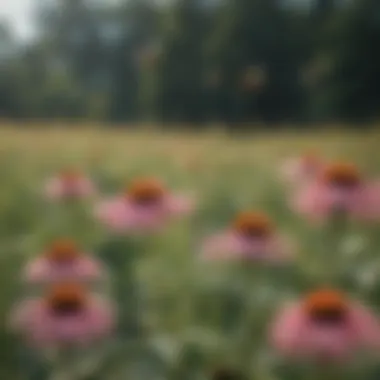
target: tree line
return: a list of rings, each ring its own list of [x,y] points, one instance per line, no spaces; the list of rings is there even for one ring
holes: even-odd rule
[[[167,126],[183,123],[201,127],[208,123],[222,122],[235,128],[249,126],[256,122],[269,124],[296,123],[339,121],[357,124],[377,119],[380,108],[380,54],[377,48],[380,44],[380,2],[376,0],[353,0],[342,3],[336,0],[315,0],[310,10],[290,5],[284,0],[177,0],[162,2],[147,0],[130,0],[107,6],[83,0],[62,0],[53,4],[39,4],[35,14],[36,38],[28,44],[20,44],[5,26],[0,27],[0,110],[2,117],[14,119],[39,119],[102,120],[112,122],[144,121],[161,122]]]

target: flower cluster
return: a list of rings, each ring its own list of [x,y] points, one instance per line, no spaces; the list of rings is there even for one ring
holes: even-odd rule
[[[84,252],[75,240],[68,237],[53,240],[37,257],[26,264],[21,278],[28,288],[36,290],[37,294],[23,296],[11,314],[11,327],[21,334],[30,345],[39,347],[64,346],[85,346],[109,337],[116,327],[117,313],[110,296],[106,295],[104,283],[107,278],[106,266],[95,253]],[[351,299],[349,294],[332,286],[317,287],[280,309],[269,328],[268,338],[276,352],[291,360],[336,363],[352,357],[359,352],[380,353],[380,322],[369,308]],[[312,220],[330,221],[355,219],[369,221],[380,221],[380,184],[370,180],[353,164],[344,162],[327,162],[314,153],[309,153],[302,157],[290,160],[282,169],[281,176],[292,185],[291,205],[297,214]],[[116,195],[96,200],[93,215],[110,240],[116,237],[144,236],[158,233],[173,222],[191,215],[195,210],[196,205],[194,199],[188,195],[175,193],[160,179],[148,177],[134,179]],[[261,210],[248,209],[236,213],[222,230],[205,238],[200,247],[200,258],[209,261],[218,260],[229,263],[233,261],[245,263],[248,268],[254,266],[260,269],[277,268],[284,264],[295,264],[297,260],[296,249],[293,238],[284,233],[280,222]],[[88,177],[78,171],[70,169],[64,171],[47,182],[45,189],[46,198],[65,206],[67,201],[79,201],[90,198],[98,194],[96,187]],[[226,368],[214,371],[213,379],[239,379],[244,377],[240,372]]]
[[[296,212],[313,220],[326,220],[338,214],[347,217],[362,220],[380,220],[380,182],[371,180],[365,177],[364,173],[354,164],[345,161],[327,162],[314,153],[307,153],[304,156],[286,161],[282,168],[281,174],[284,179],[295,187],[294,192],[294,196],[291,203],[292,207]]]
[[[91,180],[78,170],[71,168],[69,168],[62,171],[57,175],[53,177],[46,183],[44,191],[47,198],[53,201],[58,201],[72,199],[84,199],[89,197],[95,194],[95,187]]]
[[[207,239],[203,248],[203,254],[205,258],[210,259],[214,258],[227,259],[241,259],[265,262],[283,262],[291,259],[292,252],[291,245],[288,239],[278,233],[273,223],[268,216],[260,212],[251,211],[239,213],[233,221],[228,229]]]
[[[285,306],[275,321],[272,330],[272,339],[275,347],[281,352],[290,357],[312,359],[324,362],[335,361],[351,358],[359,351],[365,351],[378,354],[380,347],[380,323],[371,312],[363,306],[348,299],[346,295],[334,289],[322,289],[309,294],[302,300],[289,305]]]
[[[114,307],[108,297],[92,291],[93,284],[103,281],[105,276],[105,270],[101,262],[91,255],[83,252],[79,248],[74,242],[68,239],[62,239],[53,242],[42,254],[28,263],[24,271],[23,279],[29,288],[37,288],[39,294],[31,296],[26,296],[15,309],[11,317],[11,325],[18,332],[32,345],[40,347],[50,347],[72,345],[87,345],[110,334],[115,324],[115,314]]]
[[[159,180],[155,178],[138,178],[128,185],[126,189],[119,195],[108,200],[103,201],[96,207],[96,217],[108,228],[114,232],[145,232],[160,229],[167,221],[179,216],[185,215],[189,213],[193,210],[193,202],[191,198],[173,193]]]
[[[311,218],[320,219],[325,219],[331,217],[335,214],[344,214],[345,216],[363,220],[378,220],[380,215],[380,183],[366,180],[361,172],[355,165],[344,162],[335,162],[325,166],[323,170],[297,193],[294,202],[295,210],[302,214]]]

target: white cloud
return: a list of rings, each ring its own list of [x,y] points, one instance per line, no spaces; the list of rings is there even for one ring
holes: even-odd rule
[[[0,0],[0,21],[5,20],[7,24],[9,24],[15,34],[20,37],[24,39],[30,38],[32,34],[32,18],[33,6],[34,0]]]

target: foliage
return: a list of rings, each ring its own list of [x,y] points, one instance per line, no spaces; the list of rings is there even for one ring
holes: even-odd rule
[[[198,195],[199,210],[193,220],[177,223],[162,235],[136,243],[115,241],[113,245],[104,245],[102,233],[89,221],[71,219],[70,228],[85,246],[107,262],[112,263],[111,274],[129,289],[131,262],[135,261],[133,278],[139,284],[140,292],[138,306],[129,290],[123,292],[119,307],[130,314],[143,307],[145,318],[139,319],[145,334],[138,333],[133,339],[116,344],[92,347],[89,351],[77,353],[51,368],[40,364],[8,330],[4,323],[0,330],[0,373],[10,379],[22,377],[44,379],[52,371],[56,377],[80,380],[208,379],[211,372],[228,373],[230,365],[258,380],[327,378],[325,373],[280,362],[267,342],[267,327],[277,308],[290,297],[299,296],[317,280],[312,263],[316,257],[327,257],[326,270],[339,252],[331,247],[341,250],[341,269],[345,276],[340,286],[355,293],[357,297],[377,305],[379,298],[379,261],[377,255],[380,245],[376,230],[354,225],[341,236],[309,225],[291,213],[287,206],[286,190],[277,178],[278,164],[287,156],[317,146],[326,157],[354,159],[370,172],[379,166],[378,133],[354,134],[333,133],[301,137],[285,135],[240,141],[219,136],[206,135],[202,137],[191,135],[181,137],[95,132],[9,132],[1,130],[1,157],[0,174],[2,179],[0,217],[2,228],[0,311],[3,321],[8,318],[10,309],[18,299],[19,274],[27,260],[44,249],[56,210],[47,205],[41,195],[41,187],[48,176],[68,163],[81,167],[97,181],[98,186],[108,194],[118,192],[126,180],[137,174],[153,173],[165,179],[173,188],[193,190]],[[199,247],[203,237],[225,226],[237,211],[246,208],[263,209],[274,219],[280,228],[297,240],[297,264],[295,268],[262,271],[254,267],[241,267],[201,261]],[[354,369],[350,365],[348,371],[330,377],[345,380],[376,377],[371,368]],[[123,314],[123,332],[130,334],[131,325],[124,326],[128,318]],[[247,300],[252,302],[253,314],[247,314]],[[343,238],[342,244],[336,245],[337,238]],[[124,269],[121,262],[128,263]]]
[[[36,20],[38,37],[25,46],[12,37],[12,32],[2,25],[0,37],[4,52],[0,51],[0,108],[2,115],[12,118],[93,118],[116,121],[157,120],[167,123],[171,121],[202,126],[204,121],[222,121],[231,128],[246,127],[252,121],[263,121],[270,124],[311,120],[347,120],[355,122],[378,117],[379,92],[377,87],[380,65],[374,48],[380,38],[378,1],[374,0],[351,0],[347,1],[317,0],[310,9],[288,4],[287,0],[175,0],[162,2],[150,0],[126,0],[110,4],[80,0],[39,4]]]

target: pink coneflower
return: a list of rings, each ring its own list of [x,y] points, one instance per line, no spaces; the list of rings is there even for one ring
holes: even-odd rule
[[[11,317],[11,325],[14,330],[18,332],[32,345],[40,347],[83,345],[90,344],[99,339],[105,338],[111,333],[115,323],[115,316],[113,308],[109,301],[105,299],[97,298],[89,293],[78,284],[70,283],[65,283],[53,286],[44,297],[26,300],[22,301],[15,309]]]
[[[363,306],[352,302],[343,294],[338,291],[325,289],[309,294],[305,299],[284,308],[276,319],[271,331],[271,335],[274,346],[281,354],[298,359],[307,359],[327,361],[338,361],[364,350],[369,352],[380,348],[380,325],[377,319]]]
[[[89,255],[82,252],[74,242],[68,239],[62,239],[56,241],[40,256],[33,260],[26,266],[25,277],[27,283],[36,284],[47,284],[56,282],[67,281],[90,282],[98,280],[104,275],[104,270],[101,263]]]
[[[314,182],[302,188],[296,196],[294,204],[296,211],[314,219],[324,219],[332,216],[337,213],[362,219],[376,219],[380,218],[380,186],[365,180],[358,169],[354,164],[344,163],[334,163],[326,167]]]
[[[97,217],[107,226],[112,230],[117,232],[130,231],[142,231],[156,229],[160,227],[171,218],[185,215],[190,213],[193,209],[193,203],[191,199],[185,196],[177,195],[170,192],[163,183],[156,179],[152,178],[136,179],[127,189],[123,195],[109,201],[102,203],[96,210]]]
[[[325,165],[323,161],[316,153],[312,152],[308,152],[300,157],[288,159],[281,168],[281,175],[287,183],[294,185],[301,185],[309,182],[315,179],[320,173],[323,169]]]
[[[63,171],[58,175],[50,179],[47,183],[45,187],[45,194],[48,199],[53,200],[82,199],[90,196],[95,193],[95,188],[91,180],[79,171],[72,169],[68,169]]]
[[[203,253],[204,257],[209,258],[247,259],[263,261],[281,261],[289,259],[290,247],[288,243],[277,233],[274,225],[267,215],[257,212],[242,212],[233,222],[231,228],[206,240],[203,249]]]

